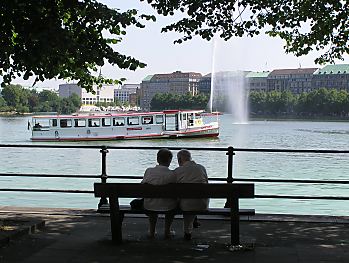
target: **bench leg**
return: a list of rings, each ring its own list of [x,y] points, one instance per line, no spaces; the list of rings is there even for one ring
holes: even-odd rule
[[[230,208],[231,226],[231,245],[235,246],[240,244],[239,237],[240,232],[239,229],[239,202],[238,198],[231,198],[229,201],[230,205],[231,204]]]
[[[122,243],[122,221],[120,212],[119,207],[119,203],[117,198],[113,198],[111,197],[109,198],[110,208],[110,217],[111,223],[112,241],[113,243],[120,244]]]

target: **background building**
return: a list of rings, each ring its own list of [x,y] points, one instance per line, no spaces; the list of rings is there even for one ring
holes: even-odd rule
[[[312,85],[314,89],[324,88],[328,88],[328,89],[332,88],[340,90],[345,90],[349,91],[349,64],[343,64],[339,65],[328,65],[321,69],[319,69],[314,73],[312,81]]]
[[[81,98],[82,96],[82,88],[80,87],[76,84],[60,84],[58,94],[59,92],[59,97],[66,98],[64,97],[68,97],[75,93],[76,94]]]
[[[82,104],[85,105],[93,105],[97,103],[104,102],[108,103],[110,102],[114,102],[114,89],[117,87],[113,85],[103,85],[102,87],[94,86],[93,89],[95,92],[95,94],[88,92],[84,89],[83,89],[76,84],[63,84],[59,85],[59,96],[62,97],[68,97],[72,95],[74,93],[78,95],[81,99]]]
[[[312,89],[312,82],[313,74],[318,68],[300,68],[298,69],[278,69],[274,70],[268,75],[267,80],[268,91],[274,90],[277,91],[290,91],[295,94],[299,94],[303,92],[310,92]]]
[[[192,95],[196,95],[198,91],[198,83],[202,76],[200,73],[191,72],[183,73],[181,71],[177,71],[172,73],[166,74],[160,74],[150,75],[145,78],[142,82],[140,88],[140,107],[144,110],[149,110],[151,101],[155,94],[160,93],[182,94],[191,93]]]
[[[211,92],[211,73],[210,73],[203,76],[202,77],[199,81],[198,86],[198,91],[199,93],[210,94]]]
[[[140,86],[140,84],[124,84],[119,88],[114,90],[114,95],[115,101],[118,101],[122,103],[122,104],[127,103],[128,103],[133,106],[137,104],[137,91],[139,90]]]
[[[268,89],[267,82],[267,78],[270,72],[268,71],[264,71],[266,72],[249,72],[246,76],[247,81],[247,85],[250,91],[267,91]]]

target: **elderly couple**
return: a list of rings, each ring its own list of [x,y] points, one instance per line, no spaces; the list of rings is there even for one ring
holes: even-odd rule
[[[161,185],[171,183],[208,183],[208,179],[206,171],[203,166],[192,161],[190,152],[187,150],[180,150],[177,154],[177,156],[179,167],[174,170],[170,170],[169,167],[173,156],[171,151],[165,148],[159,150],[157,154],[157,159],[158,165],[155,166],[146,170],[142,182],[155,185]],[[178,206],[183,211],[198,211],[207,209],[209,200],[207,199],[183,199],[179,200],[173,199],[162,199],[146,198],[144,201],[144,209],[151,211],[169,211],[165,215],[165,230],[164,232],[165,238],[170,238],[174,235],[174,231],[171,230],[171,225],[175,216],[173,212]],[[183,220],[184,240],[190,240],[192,232],[195,215],[184,215]],[[149,212],[149,238],[154,238],[155,235],[156,225],[158,214]]]

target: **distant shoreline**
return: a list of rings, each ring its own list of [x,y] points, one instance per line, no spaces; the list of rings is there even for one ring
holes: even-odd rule
[[[326,121],[330,122],[332,121],[349,122],[349,117],[344,117],[318,116],[317,117],[311,116],[308,117],[304,116],[273,116],[268,115],[264,116],[251,116],[249,117],[249,121],[312,121],[317,122]],[[39,113],[26,113],[6,112],[0,112],[0,117],[21,117],[32,116]],[[44,115],[46,113],[40,113]],[[225,114],[227,113],[223,113],[221,114]]]
[[[327,116],[315,117],[295,116],[278,116],[280,117],[274,116],[254,116],[249,118],[250,121],[312,121],[317,122],[326,121],[330,122],[332,121],[349,122],[349,117],[333,117]]]
[[[0,116],[3,117],[19,117],[30,116],[34,114],[32,113],[25,113],[9,112],[0,112]]]

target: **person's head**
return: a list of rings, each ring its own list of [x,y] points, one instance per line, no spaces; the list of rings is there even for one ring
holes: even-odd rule
[[[191,161],[191,155],[189,151],[184,149],[180,150],[177,154],[177,157],[179,166],[181,166],[185,164],[186,162]]]
[[[162,148],[164,149],[160,149],[157,154],[157,161],[159,164],[160,165],[169,167],[170,163],[171,163],[172,159],[173,156],[171,151],[166,148]]]

